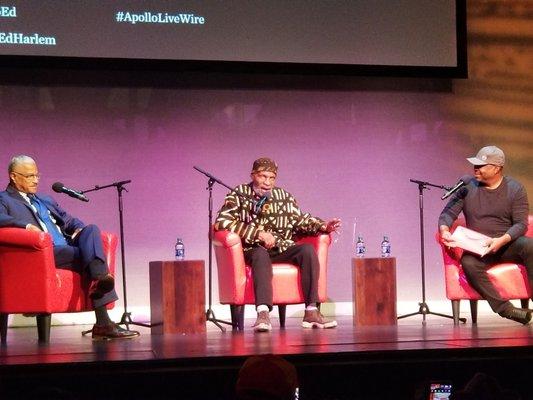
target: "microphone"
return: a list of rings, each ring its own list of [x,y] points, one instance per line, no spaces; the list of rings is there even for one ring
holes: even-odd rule
[[[264,204],[269,200],[271,196],[271,192],[269,191],[268,191],[259,199],[255,205],[255,212],[258,213],[261,209]]]
[[[68,195],[69,196],[88,203],[89,199],[87,197],[80,192],[64,187],[63,183],[59,182],[55,182],[52,186],[53,191],[57,193],[63,193]]]
[[[446,193],[441,197],[441,200],[443,200],[447,198],[453,194],[468,183],[469,181],[470,180],[465,177],[463,177],[452,187],[448,189]]]

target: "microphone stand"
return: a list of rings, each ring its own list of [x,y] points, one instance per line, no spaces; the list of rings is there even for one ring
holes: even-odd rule
[[[127,311],[127,296],[126,277],[125,256],[124,239],[123,216],[123,207],[122,192],[127,191],[123,185],[130,183],[132,180],[127,180],[118,182],[101,186],[97,185],[93,188],[79,192],[83,194],[86,193],[96,191],[112,187],[116,187],[118,196],[119,223],[120,229],[121,264],[123,289],[123,294],[124,312],[118,325],[125,325],[128,330],[130,325],[136,325],[146,327],[151,327],[151,324],[141,323],[132,321],[131,317],[131,313]],[[89,330],[81,333],[85,335],[93,330]]]
[[[212,195],[212,188],[215,182],[231,190],[234,190],[232,188],[209,173],[193,165],[194,169],[208,177],[208,186],[205,190],[209,190],[208,210],[209,228],[208,234],[209,240],[208,267],[208,308],[206,312],[206,320],[214,323],[223,333],[227,330],[220,324],[234,325],[230,322],[217,319],[212,308],[212,251],[213,233],[212,212],[213,208]],[[237,193],[238,195],[248,199],[250,197],[241,193]]]
[[[453,319],[453,316],[439,313],[431,312],[426,302],[425,283],[425,261],[424,242],[423,211],[424,207],[423,202],[423,190],[425,189],[429,190],[428,186],[440,188],[450,192],[451,188],[444,186],[412,179],[409,181],[418,184],[419,194],[419,202],[420,216],[419,220],[420,226],[421,261],[422,292],[422,300],[419,304],[419,311],[396,317],[399,319],[405,318],[421,314],[423,319],[422,324],[426,325],[426,315],[433,315]],[[466,323],[466,318],[459,318],[460,322]]]

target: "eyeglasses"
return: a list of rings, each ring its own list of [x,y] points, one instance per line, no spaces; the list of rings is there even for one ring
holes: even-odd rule
[[[18,175],[19,175],[28,180],[40,180],[42,176],[40,173],[34,174],[24,174],[14,171],[12,172]]]

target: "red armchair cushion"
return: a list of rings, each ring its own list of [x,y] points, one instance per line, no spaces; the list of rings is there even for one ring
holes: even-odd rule
[[[88,297],[87,289],[89,282],[85,280],[76,272],[55,267],[51,237],[46,233],[29,231],[19,228],[0,228],[0,313],[50,313],[88,311],[92,310],[92,303]],[[102,238],[110,272],[114,275],[117,240],[116,235],[110,233],[102,232]]]
[[[245,264],[241,239],[237,234],[229,231],[218,231],[213,233],[213,240],[218,270],[219,298],[222,304],[233,304],[237,305],[250,304],[255,304],[255,299],[251,267]],[[273,304],[296,304],[305,302],[300,283],[300,270],[297,266],[286,263],[273,263]],[[331,240],[330,235],[325,234],[321,235],[305,237],[300,239],[297,243],[309,243],[313,245],[318,255],[320,266],[319,289],[319,298],[321,302],[327,301],[327,265],[328,251]]]
[[[445,272],[446,295],[449,300],[459,300],[463,299],[478,300],[482,298],[478,292],[468,283],[460,262],[463,250],[458,248],[447,249],[440,241],[440,235],[437,233],[436,237],[442,249]],[[530,288],[525,267],[519,264],[507,263],[493,265],[488,271],[489,278],[504,299],[526,299],[531,297],[531,288]],[[530,215],[527,236],[533,237],[533,216]],[[451,232],[459,225],[465,226],[465,222],[463,218],[459,218],[452,227]]]

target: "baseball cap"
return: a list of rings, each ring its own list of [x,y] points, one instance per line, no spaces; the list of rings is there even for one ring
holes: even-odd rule
[[[477,166],[480,165],[492,164],[498,166],[503,166],[505,163],[505,156],[503,151],[499,148],[495,146],[485,146],[479,150],[476,156],[468,158],[467,159],[470,163]]]

